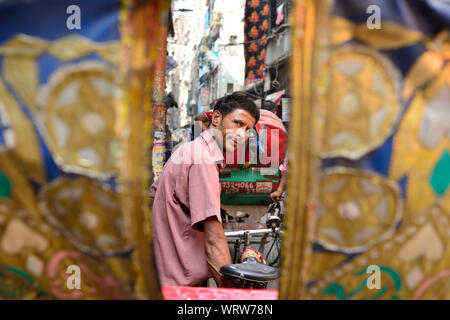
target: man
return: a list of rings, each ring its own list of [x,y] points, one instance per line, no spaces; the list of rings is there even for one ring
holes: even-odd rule
[[[244,93],[235,92],[218,100],[214,108],[209,127],[196,139],[179,147],[173,154],[164,167],[162,175],[150,188],[150,196],[153,200],[152,215],[152,228],[156,261],[161,286],[199,286],[212,275],[219,287],[230,286],[219,271],[222,266],[231,263],[231,259],[226,238],[221,224],[220,191],[219,173],[224,167],[223,155],[225,151],[232,152],[248,139],[248,130],[253,128],[259,117],[259,110],[250,98]]]
[[[286,130],[281,120],[277,115],[278,105],[271,101],[263,101],[261,109],[261,115],[260,119],[259,124],[264,123],[270,124],[274,127],[278,127],[286,133]],[[282,196],[283,191],[285,190],[287,177],[287,151],[285,152],[283,163],[279,167],[281,174],[280,182],[278,187],[275,191],[270,194],[270,198],[274,201]],[[285,141],[283,141],[283,146],[281,147],[283,154],[285,149]]]
[[[282,196],[282,194],[286,187],[287,173],[287,152],[285,152],[286,148],[286,137],[287,131],[281,119],[277,115],[278,109],[278,105],[271,101],[263,99],[261,107],[259,120],[256,126],[256,130],[260,133],[260,139],[265,139],[261,136],[264,132],[264,130],[268,127],[280,130],[278,136],[279,155],[278,160],[282,160],[282,163],[279,167],[281,175],[280,182],[278,188],[270,194],[270,198],[274,201]],[[211,118],[211,112],[209,111],[199,115],[194,119],[197,121],[201,121],[202,130],[205,130]],[[271,145],[267,141],[263,145]],[[273,158],[276,159],[276,155],[272,155]]]
[[[274,114],[277,115],[278,111],[278,105],[272,101],[268,100],[263,100],[261,106],[261,110],[265,110]],[[261,116],[264,113],[268,113],[266,112],[261,112]],[[277,117],[281,123],[281,118],[280,120],[278,116]]]
[[[286,150],[286,152],[283,163],[280,165],[279,169],[281,173],[281,175],[280,182],[278,187],[275,191],[270,194],[270,198],[274,201],[275,201],[281,197],[286,188],[287,178],[288,157],[288,153]]]
[[[261,116],[258,125],[264,123],[273,127],[274,128],[279,128],[284,133],[286,133],[286,129],[281,120],[277,115],[278,109],[278,105],[271,101],[264,100],[262,104],[261,109]],[[278,188],[270,194],[270,198],[274,201],[281,197],[286,185],[287,173],[287,151],[285,154],[286,146],[286,139],[281,139],[279,143],[280,145],[280,153],[283,157],[283,163],[279,167],[281,174],[280,182]]]

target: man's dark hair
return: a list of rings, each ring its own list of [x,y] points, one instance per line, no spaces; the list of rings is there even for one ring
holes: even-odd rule
[[[259,109],[253,101],[252,99],[247,93],[238,91],[231,94],[225,96],[217,100],[214,105],[214,111],[217,110],[222,114],[223,118],[229,113],[233,112],[236,108],[242,109],[250,113],[255,119],[255,123],[258,122],[260,115]]]
[[[263,100],[262,102],[261,109],[267,110],[273,112],[273,113],[277,113],[278,107],[278,105],[271,101],[267,100]]]

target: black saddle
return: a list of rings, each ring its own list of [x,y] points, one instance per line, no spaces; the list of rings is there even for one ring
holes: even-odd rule
[[[280,277],[280,273],[279,269],[260,263],[253,257],[248,257],[243,263],[237,264],[232,264],[226,265],[221,267],[220,272],[223,274],[231,277],[249,281],[252,281],[266,283],[270,281],[278,279]]]

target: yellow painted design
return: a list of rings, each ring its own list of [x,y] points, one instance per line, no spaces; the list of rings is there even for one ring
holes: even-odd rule
[[[398,255],[401,260],[405,262],[412,262],[423,256],[426,260],[433,261],[438,261],[443,258],[444,248],[444,244],[436,233],[436,232],[432,224],[429,223],[420,228],[416,235],[406,244],[399,249]]]
[[[0,55],[9,56],[35,57],[44,52],[48,46],[48,42],[43,39],[23,34],[18,34],[4,44],[0,46]]]
[[[330,250],[348,253],[361,252],[366,250],[374,244],[392,235],[396,226],[400,220],[402,209],[402,205],[399,188],[393,183],[376,174],[345,168],[334,167],[325,171],[320,183],[319,199],[316,206],[316,238],[318,242]]]
[[[321,93],[323,99],[327,99],[324,123],[323,147],[321,157],[334,157],[339,156],[354,159],[358,159],[384,142],[392,131],[394,126],[398,119],[401,109],[398,99],[399,89],[399,75],[394,65],[383,56],[367,48],[358,46],[346,46],[332,52],[327,72],[331,73],[329,91]]]
[[[355,33],[355,37],[368,45],[380,50],[390,50],[397,49],[415,44],[424,39],[424,35],[418,31],[406,28],[392,21],[386,20],[381,20],[381,29],[369,29],[366,24],[359,24],[356,28]]]
[[[320,10],[328,1],[299,0],[292,15],[293,27],[292,85],[294,112],[291,121],[290,157],[291,163],[288,181],[287,218],[288,223],[294,223],[298,228],[287,228],[283,249],[283,274],[280,284],[280,298],[333,299],[337,298],[368,299],[449,299],[450,273],[450,250],[448,242],[450,236],[449,191],[438,197],[430,185],[430,179],[438,161],[449,148],[448,139],[448,111],[450,72],[448,62],[450,43],[449,30],[443,30],[434,39],[390,21],[382,21],[382,30],[368,30],[365,24],[359,25],[339,17],[333,17],[332,10]],[[395,130],[388,177],[370,174],[374,181],[363,186],[361,180],[371,180],[356,174],[347,177],[323,178],[319,191],[315,182],[319,171],[307,155],[318,155],[323,158],[340,157],[356,160],[379,147],[393,134]],[[426,47],[425,53],[410,69],[404,80],[387,57],[377,50],[393,50],[420,43]],[[369,290],[365,282],[370,275],[365,270],[371,265],[381,266],[381,288]],[[360,233],[358,243],[350,243],[365,226],[361,221],[373,228],[365,244]],[[321,244],[338,251],[313,251],[311,235]],[[397,182],[405,177],[405,199],[402,207]],[[343,262],[351,256],[339,252],[355,252],[355,247],[362,252],[354,260]],[[355,162],[342,159],[338,162],[351,167]],[[354,40],[364,43],[364,47],[345,43]],[[370,217],[366,220],[357,221],[362,217]],[[409,105],[400,105],[410,100]],[[384,226],[378,219],[384,219]]]
[[[125,230],[125,224],[120,205],[119,194],[91,179],[81,177],[75,179],[59,178],[41,189],[39,196],[39,204],[42,214],[46,221],[61,232],[67,241],[79,250],[92,256],[100,257],[110,257],[125,252],[132,252],[132,247],[127,241]],[[104,262],[109,265],[117,278],[126,282],[132,282],[135,278],[130,259],[108,258]]]
[[[65,238],[81,251],[96,256],[100,256],[110,253],[119,252],[127,248],[123,219],[117,193],[93,180],[83,177],[74,179],[62,178],[56,179],[50,184],[41,189],[39,196],[39,205],[44,218],[61,231]]]
[[[402,225],[395,235],[376,245],[366,252],[341,267],[325,273],[308,291],[308,299],[336,299],[335,294],[324,294],[324,289],[335,283],[342,285],[347,294],[358,286],[372,274],[366,272],[367,268],[372,265],[386,267],[393,271],[400,277],[394,278],[389,274],[382,272],[380,281],[381,285],[379,289],[369,289],[365,284],[353,299],[364,299],[376,297],[380,299],[423,299],[429,297],[440,299],[450,299],[448,288],[449,280],[450,247],[446,245],[446,241],[450,235],[450,219],[447,211],[436,203],[426,209],[413,220]],[[360,276],[355,275],[357,270],[363,270]]]
[[[333,16],[331,20],[331,28],[330,41],[332,45],[338,45],[346,42],[350,40],[354,37],[355,28],[355,24],[348,20],[338,16]]]
[[[66,61],[80,58],[91,53],[96,53],[107,61],[115,65],[120,63],[120,41],[112,41],[101,43],[97,43],[79,35],[72,35],[60,38],[54,41],[48,41],[40,38],[22,34],[18,34],[10,40],[0,46],[0,54],[5,57],[3,62],[4,76],[6,80],[18,93],[23,98],[27,105],[33,112],[37,112],[36,105],[36,98],[38,82],[38,68],[36,60],[39,55],[46,52],[61,60]]]
[[[425,39],[424,34],[418,31],[406,28],[392,21],[386,20],[381,20],[381,29],[369,29],[365,23],[361,24],[357,24],[342,17],[334,16],[331,19],[331,44],[338,45],[355,38],[361,41],[367,45],[380,50],[390,50],[397,49],[415,44]]]
[[[1,250],[7,254],[17,254],[24,250],[29,248],[41,252],[48,248],[49,241],[43,237],[38,233],[29,228],[25,223],[18,219],[12,219],[6,227],[2,236],[1,243]]]
[[[445,209],[450,213],[450,194],[448,190],[440,199],[436,196],[429,182],[430,177],[437,162],[445,150],[450,150],[449,137],[445,130],[448,126],[448,104],[447,98],[450,93],[450,65],[447,65],[430,85],[414,97],[406,113],[401,122],[393,142],[393,151],[389,175],[391,179],[398,180],[407,174],[408,180],[406,199],[407,218],[412,217],[438,200]]]
[[[152,124],[152,84],[158,81],[155,77],[155,68],[158,52],[166,53],[165,46],[167,31],[167,24],[170,1],[165,0],[146,2],[140,5],[135,1],[123,0],[120,16],[121,21],[122,57],[120,76],[124,94],[120,102],[117,106],[117,114],[120,114],[120,121],[117,125],[117,129],[121,129],[120,137],[121,153],[119,160],[120,165],[118,179],[121,190],[121,206],[126,225],[127,236],[134,245],[132,259],[136,277],[135,293],[139,299],[161,299],[162,295],[158,284],[154,258],[149,243],[151,243],[151,226],[148,193],[149,183],[152,179],[149,167],[151,160],[149,156],[152,144],[152,136],[151,132]],[[158,73],[164,69],[165,63],[161,68]]]
[[[151,241],[147,200],[150,177],[148,153],[151,137],[151,86],[158,45],[165,42],[161,24],[166,24],[170,2],[166,0],[148,2],[144,5],[125,0],[119,17],[129,19],[120,41],[97,43],[81,36],[73,35],[50,41],[20,34],[0,45],[0,55],[3,62],[3,76],[10,88],[25,102],[56,161],[63,170],[101,178],[117,174],[121,191],[118,195],[89,179],[57,180],[40,190],[40,208],[27,178],[45,184],[45,175],[29,163],[23,163],[17,157],[21,139],[27,141],[27,161],[35,160],[34,148],[39,151],[39,144],[27,130],[32,127],[2,83],[0,97],[2,110],[7,114],[13,128],[10,143],[0,156],[0,168],[12,183],[10,199],[0,201],[0,235],[7,235],[5,240],[10,253],[3,252],[0,244],[0,262],[29,271],[52,298],[82,299],[115,298],[136,298],[128,289],[134,290],[140,298],[161,298],[154,263],[149,245]],[[51,75],[48,83],[37,86],[39,72],[37,58],[45,52],[65,63]],[[82,265],[82,291],[67,290],[64,276],[68,265]],[[104,256],[127,247],[129,243],[133,244],[132,260]],[[92,53],[96,54],[105,60],[104,64],[88,61],[78,65],[66,63]],[[77,192],[67,197],[67,188],[56,189],[63,183],[83,189],[78,203],[73,203]],[[116,170],[116,157],[121,151],[125,153],[120,174]],[[119,231],[111,221],[111,216],[124,222]],[[123,143],[121,147],[115,139],[120,132]],[[120,109],[120,122],[115,116],[116,108]],[[38,241],[26,241],[25,234]],[[119,91],[118,77],[123,83]],[[18,236],[23,242],[13,240]],[[29,170],[30,176],[22,175]],[[90,253],[90,257],[81,251]]]
[[[335,268],[347,258],[346,254],[339,253],[327,251],[322,251],[320,252],[316,252],[312,255],[312,259],[310,271],[308,276],[310,280],[315,280],[321,277],[325,273]]]
[[[107,61],[108,61],[114,65],[119,65],[121,60],[120,49],[120,43],[116,41],[109,41],[111,42],[101,43],[97,43],[95,47],[95,52],[100,56]]]
[[[116,64],[120,62],[120,41],[94,42],[85,37],[78,35],[70,35],[53,41],[49,41],[40,38],[22,34],[18,34],[0,47],[0,55],[8,56],[36,58],[39,55],[46,52],[61,60],[67,61],[80,58],[91,53],[96,53],[111,63]]]
[[[29,273],[34,280],[34,284],[45,291],[44,298],[71,299],[124,299],[133,297],[127,286],[126,282],[122,283],[115,278],[110,268],[103,261],[95,260],[86,255],[80,253],[68,243],[59,231],[43,221],[34,218],[22,207],[12,199],[1,199],[0,204],[0,264],[11,266]],[[78,265],[81,269],[81,290],[71,290],[67,288],[65,275],[69,265]]]
[[[29,213],[35,219],[42,219],[39,210],[38,212],[37,199],[36,194],[27,178],[24,176],[22,167],[18,166],[18,162],[15,157],[11,152],[2,152],[0,155],[0,168],[2,171],[12,183],[12,187],[10,197],[12,199],[15,201]]]
[[[434,38],[429,38],[425,39],[424,44],[427,49],[431,51],[433,51],[440,55],[445,59],[450,59],[450,31],[446,30],[443,30],[437,34]]]
[[[47,50],[50,54],[62,60],[72,60],[90,53],[92,49],[91,41],[84,37],[77,35],[71,35],[57,40],[50,43]]]
[[[419,58],[415,62],[408,72],[404,80],[403,94],[403,99],[407,100],[419,88],[427,83],[438,75],[442,69],[444,61],[442,57],[435,52],[431,51],[427,51]]]
[[[0,46],[0,55],[3,55],[3,76],[6,81],[24,101],[35,117],[38,113],[37,104],[43,109],[50,110],[54,107],[45,105],[53,98],[48,96],[59,92],[53,93],[38,94],[38,78],[39,68],[36,60],[41,54],[46,52],[63,61],[80,58],[92,52],[97,54],[114,65],[120,63],[120,41],[114,41],[99,43],[95,43],[84,37],[77,35],[72,35],[52,41],[48,41],[40,38],[19,34]],[[94,111],[86,115],[84,121],[91,124],[84,125],[94,128],[90,135],[84,134],[87,130],[81,130],[77,134],[67,133],[70,137],[70,147],[77,146],[82,148],[80,139],[94,136],[97,132],[95,126],[106,126],[96,140],[101,141],[96,148],[84,150],[89,160],[73,150],[60,152],[54,150],[52,138],[53,130],[49,135],[51,148],[58,163],[69,171],[104,177],[111,174],[114,170],[114,159],[109,154],[116,152],[117,144],[104,142],[114,140],[114,136],[111,131],[114,115],[111,105],[113,98],[109,96],[118,92],[100,83],[98,87],[111,92],[100,92],[91,85],[93,81],[83,81],[91,75],[80,72],[77,77],[73,74],[67,76],[75,82],[80,81],[84,95],[79,103],[85,107],[71,114],[70,108],[60,109],[61,113],[65,113],[66,119],[56,119],[57,115],[53,117],[51,126],[58,122],[60,129],[65,126],[64,120],[73,122],[71,116],[80,116],[82,111],[87,108],[86,101],[97,101],[94,105]],[[32,126],[3,84],[0,82],[0,90],[2,101],[6,106],[10,115],[14,132],[20,132],[20,135],[16,134],[16,144],[14,151],[23,163],[24,168],[29,177],[39,183],[44,183],[46,178],[43,169],[39,145]],[[113,67],[102,66],[105,75],[99,77],[114,84]],[[64,67],[54,73],[59,76],[72,67]],[[102,115],[95,114],[98,109],[110,109]],[[101,158],[95,166],[90,159]],[[111,158],[111,162],[105,163],[107,157]],[[86,99],[91,93],[93,98]],[[74,158],[82,162],[77,164]],[[45,92],[51,89],[40,89]],[[46,86],[54,86],[54,83]]]
[[[120,92],[111,69],[102,64],[91,62],[85,62],[74,66],[62,67],[53,74],[48,84],[41,89],[39,100],[44,115],[43,120],[43,129],[49,146],[57,163],[67,171],[99,177],[106,177],[113,174],[116,169],[117,140],[114,132],[115,116],[115,104],[120,100]]]
[[[289,192],[287,199],[286,222],[286,232],[283,238],[282,259],[282,276],[280,280],[279,299],[303,299],[311,268],[312,256],[311,244],[313,240],[314,222],[314,201],[317,190],[317,176],[316,171],[318,163],[316,146],[320,146],[320,136],[317,129],[320,125],[312,121],[316,111],[313,106],[317,99],[313,94],[318,84],[316,73],[319,69],[323,58],[322,54],[316,54],[316,48],[323,48],[320,41],[328,37],[315,37],[316,33],[321,35],[327,22],[328,11],[331,7],[331,1],[325,0],[297,0],[290,19],[293,24],[292,39],[292,50],[291,87],[293,104],[290,122],[289,157],[290,164],[287,185]]]
[[[31,122],[25,115],[17,103],[7,90],[3,82],[0,79],[0,102],[8,116],[12,127],[13,142],[11,146],[7,146],[11,154],[8,156],[11,161],[17,161],[16,165],[23,170],[20,174],[25,173],[26,176],[39,183],[43,183],[46,179],[37,135]]]
[[[3,72],[5,80],[15,89],[32,111],[36,111],[36,104],[35,100],[38,83],[38,68],[34,57],[20,56],[8,56],[4,58],[3,65]]]

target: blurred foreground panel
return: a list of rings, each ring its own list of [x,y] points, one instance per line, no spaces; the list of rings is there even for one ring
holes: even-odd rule
[[[143,273],[136,248],[149,248],[149,239],[141,236],[142,232],[133,227],[144,213],[130,208],[143,208],[143,196],[136,197],[126,186],[119,191],[120,184],[131,185],[123,168],[121,154],[130,147],[121,134],[126,130],[131,136],[146,134],[141,127],[130,127],[126,116],[129,106],[131,85],[124,86],[124,74],[133,81],[136,70],[147,79],[133,87],[133,93],[147,92],[147,100],[133,105],[134,109],[149,115],[150,83],[157,38],[155,34],[160,22],[159,15],[168,8],[168,0],[143,4],[139,1],[90,0],[76,1],[35,1],[0,1],[0,297],[8,299],[126,299],[150,296],[150,289],[137,284]],[[146,192],[144,177],[147,166],[142,164],[141,181],[134,181],[134,185],[140,185],[139,194]],[[151,281],[158,284],[155,276]],[[149,262],[145,268],[152,269]]]
[[[291,210],[287,215],[288,236],[285,245],[285,262],[280,297],[318,299],[450,299],[450,144],[450,4],[445,1],[380,0],[375,2],[358,0],[312,1],[297,1],[293,41],[292,78],[295,95],[293,117],[294,129],[290,131],[289,161],[290,175],[288,201],[292,201]],[[289,221],[297,221],[292,228]]]

